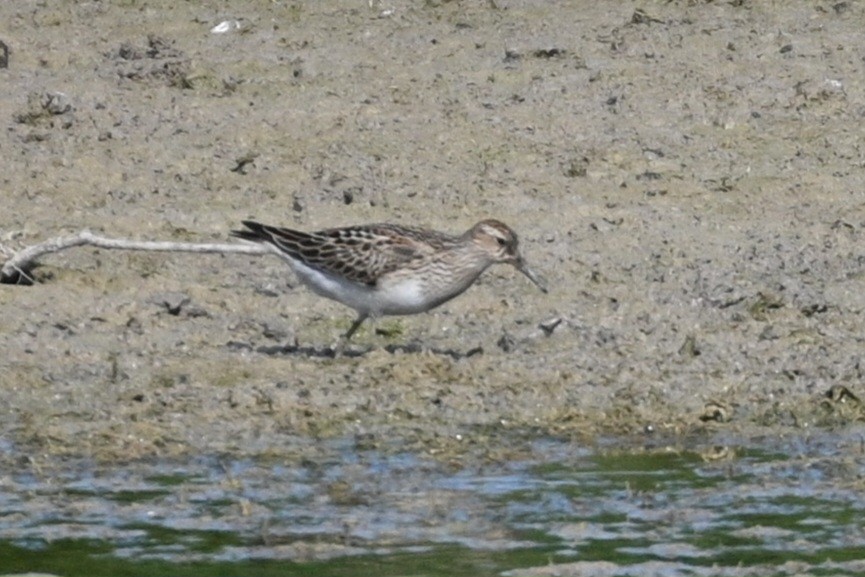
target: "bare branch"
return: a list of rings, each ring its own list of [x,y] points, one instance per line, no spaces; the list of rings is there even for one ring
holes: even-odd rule
[[[236,253],[256,255],[270,254],[272,250],[268,245],[246,244],[193,243],[162,241],[140,241],[124,239],[114,239],[99,236],[85,230],[76,235],[51,239],[42,243],[28,247],[16,253],[4,263],[0,272],[0,283],[19,284],[30,284],[34,281],[28,273],[35,265],[39,257],[74,247],[87,245],[101,248],[146,251],[212,253]]]

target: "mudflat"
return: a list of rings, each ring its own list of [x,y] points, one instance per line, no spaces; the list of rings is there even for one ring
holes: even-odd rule
[[[88,229],[108,237],[222,243],[243,218],[305,229],[388,221],[461,233],[482,218],[499,218],[517,231],[526,260],[549,281],[546,296],[510,267],[491,268],[465,295],[425,315],[382,319],[358,332],[347,355],[333,359],[329,349],[355,313],[306,291],[278,257],[149,253],[78,248],[42,258],[33,286],[0,286],[0,399],[8,457],[83,456],[106,460],[205,453],[289,455],[314,452],[319,439],[353,435],[364,446],[407,446],[442,454],[479,446],[497,430],[573,437],[587,443],[600,436],[690,438],[778,436],[812,427],[860,427],[865,257],[865,154],[862,143],[865,92],[861,38],[865,7],[855,2],[636,2],[426,1],[233,2],[223,8],[170,1],[73,2],[0,3],[0,39],[10,48],[0,100],[2,171],[0,248],[6,256],[34,243]]]

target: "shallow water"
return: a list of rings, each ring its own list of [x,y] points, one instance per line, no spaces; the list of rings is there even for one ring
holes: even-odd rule
[[[608,575],[859,575],[865,572],[865,480],[865,455],[861,435],[832,436],[825,434],[757,444],[680,450],[659,447],[624,451],[607,446],[590,449],[554,439],[512,441],[521,459],[498,463],[489,459],[443,463],[419,454],[364,451],[347,441],[327,447],[327,459],[299,462],[269,459],[236,460],[214,456],[183,462],[157,462],[105,467],[82,461],[4,471],[0,480],[0,573],[38,571],[69,575],[162,574],[185,575]]]

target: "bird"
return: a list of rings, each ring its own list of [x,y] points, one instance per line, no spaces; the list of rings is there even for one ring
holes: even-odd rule
[[[548,292],[546,282],[527,265],[519,250],[517,234],[502,221],[485,218],[460,235],[453,235],[426,228],[383,223],[333,228],[309,232],[262,224],[251,220],[242,221],[245,229],[231,231],[231,235],[242,240],[266,244],[289,264],[299,279],[315,293],[346,305],[357,312],[357,317],[342,337],[337,352],[343,347],[367,319],[390,315],[408,315],[426,312],[458,296],[468,289],[489,266],[500,263],[513,265],[544,293]]]

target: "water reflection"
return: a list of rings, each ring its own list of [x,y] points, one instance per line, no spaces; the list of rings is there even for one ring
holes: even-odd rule
[[[517,462],[442,463],[421,455],[357,451],[351,442],[333,443],[325,460],[294,462],[279,460],[235,460],[213,457],[183,462],[137,463],[122,467],[100,467],[83,461],[46,467],[4,471],[0,483],[0,572],[53,571],[70,575],[154,572],[201,575],[215,572],[300,574],[315,569],[321,574],[374,575],[791,575],[811,572],[853,576],[865,572],[865,547],[863,474],[865,467],[861,436],[851,433],[842,438],[828,435],[712,451],[696,447],[692,450],[593,451],[557,440],[526,441],[525,458]]]

